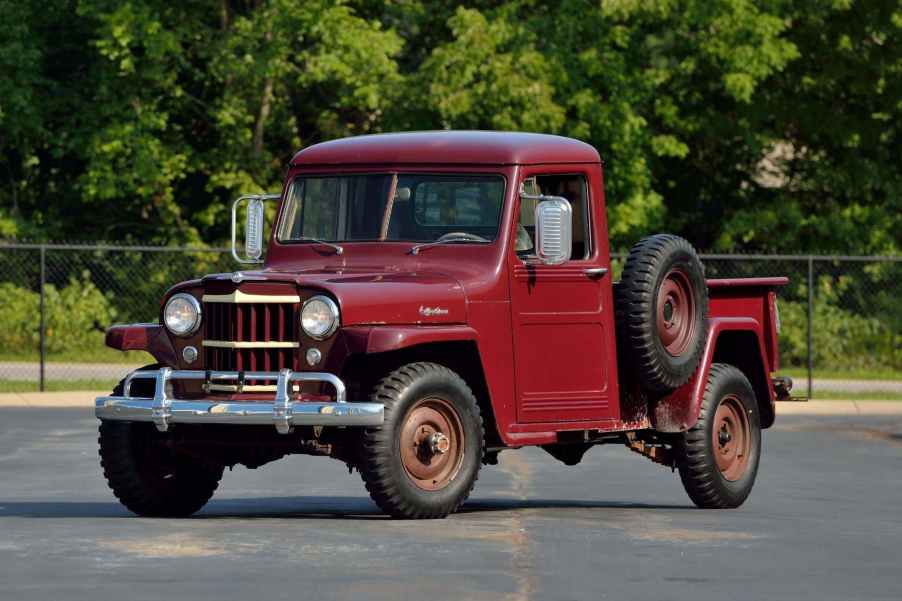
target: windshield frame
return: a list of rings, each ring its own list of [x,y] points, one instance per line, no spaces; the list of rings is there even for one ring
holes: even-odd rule
[[[495,231],[489,241],[459,241],[454,244],[485,245],[493,245],[505,235],[504,230],[505,217],[509,202],[508,196],[510,179],[507,173],[494,169],[468,169],[464,166],[457,166],[453,169],[438,169],[434,167],[425,169],[410,168],[400,169],[334,169],[300,170],[290,172],[286,180],[278,213],[272,232],[272,242],[278,245],[287,246],[318,244],[308,239],[282,238],[282,231],[289,216],[290,198],[294,187],[300,179],[311,178],[377,176],[385,176],[393,179],[392,190],[399,179],[408,176],[423,177],[434,176],[438,178],[461,178],[472,177],[481,179],[494,178],[501,182],[500,201]],[[365,238],[346,240],[334,240],[323,238],[322,240],[331,244],[374,244],[413,245],[435,242],[436,239],[423,240],[382,238]],[[386,202],[384,207],[389,208],[394,203]]]

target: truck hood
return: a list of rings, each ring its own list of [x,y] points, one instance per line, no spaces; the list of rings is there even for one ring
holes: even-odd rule
[[[211,280],[239,280],[235,275],[240,274],[240,282],[276,282],[293,283],[301,289],[326,291],[339,302],[342,326],[400,324],[438,324],[467,323],[466,294],[459,281],[449,275],[433,272],[421,273],[375,268],[325,268],[321,269],[282,271],[271,269],[212,275],[204,278],[204,282]]]

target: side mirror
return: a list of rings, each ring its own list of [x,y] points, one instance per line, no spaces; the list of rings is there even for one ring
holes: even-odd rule
[[[280,194],[261,194],[257,195],[243,195],[233,203],[232,212],[232,225],[231,229],[232,255],[239,263],[248,264],[261,263],[263,252],[264,218],[264,202],[280,198]],[[237,234],[237,208],[242,201],[247,201],[245,230],[244,257],[240,256],[238,250],[236,242]]]
[[[262,200],[257,198],[249,200],[246,211],[245,248],[245,253],[249,259],[255,260],[259,260],[262,255],[263,249],[263,227],[264,210]]]
[[[561,264],[571,259],[572,247],[572,207],[564,197],[542,196],[535,210],[536,254],[543,263],[551,265]]]

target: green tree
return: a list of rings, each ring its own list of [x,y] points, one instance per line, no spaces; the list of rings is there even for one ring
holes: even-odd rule
[[[799,58],[769,79],[756,98],[757,110],[750,112],[750,122],[766,141],[764,169],[772,171],[769,177],[750,180],[747,201],[732,211],[718,239],[718,246],[725,249],[796,250],[861,254],[877,253],[896,254],[902,249],[902,158],[902,3],[897,0],[799,0],[785,3],[784,14],[791,24],[786,37],[798,48]]]
[[[326,139],[369,132],[443,128],[521,129],[571,135],[597,146],[606,162],[606,188],[613,245],[622,249],[647,232],[664,229],[681,233],[706,250],[898,252],[902,193],[899,129],[902,88],[902,6],[898,0],[562,0],[552,3],[529,0],[450,2],[431,0],[237,0],[166,2],[159,0],[50,0],[46,2],[0,0],[0,221],[0,237],[131,240],[171,243],[220,242],[226,233],[228,200],[239,192],[278,189],[288,160],[299,148]]]
[[[35,2],[20,6],[8,3],[15,19],[0,26],[0,50],[14,70],[4,70],[0,91],[14,91],[2,103],[2,170],[9,174],[2,193],[12,201],[0,205],[0,233],[56,239],[79,238],[189,243],[220,240],[227,229],[227,201],[238,192],[278,189],[286,162],[299,147],[323,139],[381,129],[381,114],[398,86],[395,56],[402,46],[398,37],[375,21],[363,19],[342,1],[312,1],[299,4],[282,0],[266,2],[191,2],[84,0],[76,3],[59,0],[49,6]]]
[[[762,149],[750,124],[737,119],[765,80],[798,55],[794,46],[781,37],[786,25],[779,16],[747,0],[654,1],[650,2],[565,0],[554,5],[529,1],[509,2],[498,8],[458,10],[450,20],[450,39],[436,46],[418,74],[429,92],[426,105],[432,109],[432,119],[450,127],[521,128],[571,135],[594,144],[606,160],[606,188],[613,245],[626,247],[646,232],[663,228],[685,232],[703,245],[717,236],[716,219],[706,219],[710,232],[692,232],[700,214],[712,210],[727,191],[735,198],[746,166]],[[693,186],[680,187],[686,180],[699,182]]]

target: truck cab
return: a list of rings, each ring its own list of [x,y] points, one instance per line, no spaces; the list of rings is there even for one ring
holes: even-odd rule
[[[447,131],[363,136],[317,144],[295,154],[280,194],[242,196],[233,206],[233,251],[239,268],[174,285],[163,298],[158,323],[113,326],[106,335],[109,347],[148,351],[158,363],[130,374],[111,395],[97,398],[102,464],[111,488],[127,507],[142,515],[187,515],[203,507],[228,465],[256,467],[294,452],[330,456],[359,471],[374,501],[390,515],[409,518],[441,517],[456,510],[469,496],[482,465],[496,463],[499,452],[536,444],[571,466],[594,444],[620,444],[679,471],[688,494],[701,507],[735,507],[743,502],[755,481],[762,429],[774,423],[774,399],[788,394],[788,380],[774,377],[778,369],[776,291],[787,279],[705,280],[702,263],[686,240],[664,233],[645,238],[632,248],[619,282],[613,282],[601,160],[595,148],[573,139],[540,134]],[[265,202],[277,203],[266,249],[263,243]],[[239,220],[245,224],[245,243],[236,242]]]

